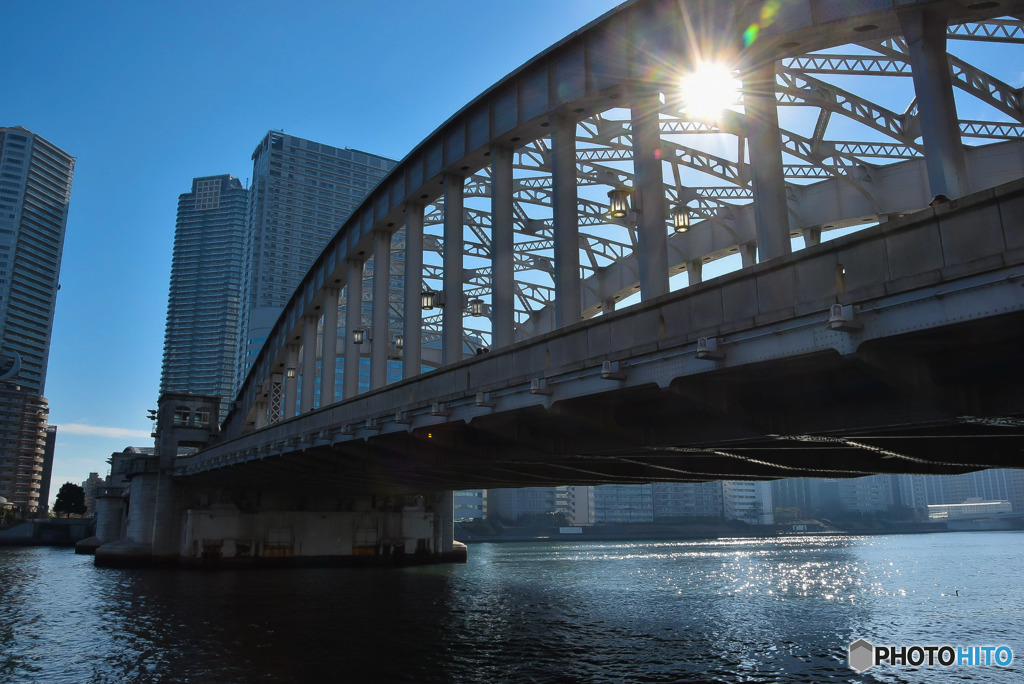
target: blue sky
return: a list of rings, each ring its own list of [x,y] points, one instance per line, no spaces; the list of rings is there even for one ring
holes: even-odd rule
[[[51,423],[59,426],[50,500],[64,481],[82,482],[92,470],[106,475],[108,455],[129,445],[150,445],[147,409],[156,407],[177,197],[190,189],[192,177],[230,172],[245,181],[251,174],[251,152],[268,129],[399,159],[465,103],[540,51],[619,4],[614,0],[519,0],[509,3],[468,0],[361,2],[330,1],[285,2],[49,2],[4,0],[0,61],[7,69],[0,91],[0,125],[23,125],[77,157],[46,388]]]

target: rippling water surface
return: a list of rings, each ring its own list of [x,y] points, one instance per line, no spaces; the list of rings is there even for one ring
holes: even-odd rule
[[[824,681],[1022,681],[1020,662],[1024,657],[1024,533],[996,532],[876,537],[837,537],[668,542],[549,543],[473,545],[466,565],[382,570],[322,569],[206,572],[186,571],[128,571],[94,568],[91,557],[49,548],[0,549],[0,682],[186,682],[433,681]],[[877,644],[1007,644],[1016,656],[1011,668],[873,668],[860,676],[846,666],[846,646],[861,636]]]

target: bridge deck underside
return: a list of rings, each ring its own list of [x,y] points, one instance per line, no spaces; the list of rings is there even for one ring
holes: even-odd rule
[[[1024,337],[1024,314],[1014,313],[941,329],[902,335],[863,344],[854,355],[824,352],[760,364],[755,369],[729,369],[677,378],[665,390],[656,386],[622,389],[554,403],[549,408],[533,407],[328,445],[300,448],[288,453],[206,471],[186,478],[192,482],[239,488],[264,487],[301,492],[392,492],[448,489],[799,477],[851,477],[874,473],[956,473],[988,467],[1022,467],[1024,459]]]

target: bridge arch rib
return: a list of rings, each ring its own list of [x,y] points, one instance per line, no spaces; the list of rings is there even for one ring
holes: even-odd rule
[[[835,3],[813,0],[791,3],[633,0],[567,37],[482,93],[411,151],[370,194],[321,253],[283,311],[238,393],[222,432],[227,439],[359,395],[359,357],[370,356],[370,390],[382,388],[399,362],[407,379],[425,367],[452,364],[477,349],[501,347],[610,310],[633,295],[647,301],[678,287],[685,271],[689,285],[699,284],[704,264],[739,254],[745,266],[789,253],[792,236],[814,245],[824,230],[876,223],[921,208],[938,192],[953,198],[1024,176],[1020,90],[946,50],[948,40],[984,40],[1002,49],[1020,48],[1021,22],[1007,17],[1024,13],[1024,2],[1013,0],[969,6],[950,1]],[[677,96],[679,79],[701,55],[714,55],[735,69],[745,87],[736,111],[711,124],[692,119]],[[914,78],[915,94],[903,113],[819,79],[830,74]],[[610,219],[608,192],[624,185],[632,190],[630,212]],[[445,300],[440,317],[421,310],[420,293],[426,289]],[[672,209],[683,203],[692,226],[683,234],[670,227]],[[957,118],[954,87],[982,102]],[[809,131],[790,130],[803,119],[788,111],[811,111]],[[336,369],[349,380],[335,394]],[[979,147],[964,146],[963,139],[988,141]],[[319,381],[319,401],[310,390]]]

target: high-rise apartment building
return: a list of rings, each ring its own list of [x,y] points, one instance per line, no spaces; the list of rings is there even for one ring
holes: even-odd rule
[[[191,192],[179,196],[170,282],[160,392],[184,392],[221,397],[222,419],[226,413],[232,399],[239,324],[241,317],[241,294],[246,238],[247,191],[238,179],[228,175],[193,178]]]
[[[52,326],[75,159],[44,139],[20,127],[0,127],[0,353],[20,355],[21,367],[14,380],[23,390],[39,395],[43,395]]]
[[[253,176],[249,196],[240,347],[236,368],[236,389],[244,378],[284,306],[314,260],[366,195],[395,165],[395,161],[355,150],[338,148],[270,130],[253,152]]]
[[[24,513],[34,512],[47,503],[41,499],[42,485],[47,439],[47,402],[42,396],[44,392],[53,319],[75,159],[43,138],[20,126],[0,128],[0,373],[5,381],[0,388],[0,494]]]

